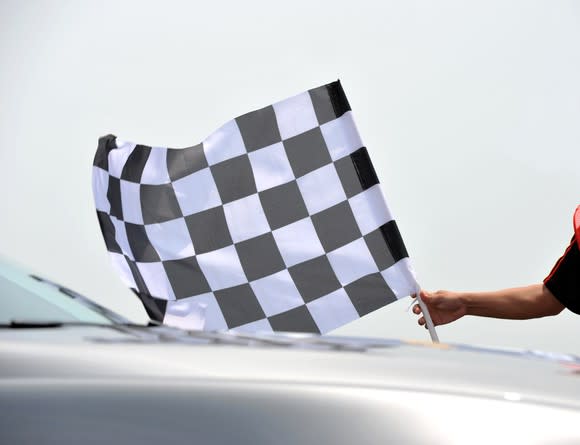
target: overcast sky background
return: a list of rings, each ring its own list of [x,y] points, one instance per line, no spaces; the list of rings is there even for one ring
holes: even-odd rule
[[[543,1],[275,1],[38,1],[0,0],[0,254],[68,286],[139,322],[146,318],[139,302],[121,283],[110,265],[95,215],[91,189],[91,165],[99,136],[110,133],[145,144],[178,147],[194,145],[232,117],[340,78],[423,287],[483,290],[541,282],[563,251],[572,236],[572,214],[580,198],[580,2],[547,0]],[[438,329],[441,340],[580,353],[580,317],[566,311],[554,318],[521,322],[468,318]],[[408,297],[336,331],[341,334],[428,339],[427,332],[416,325],[416,317],[406,312]]]

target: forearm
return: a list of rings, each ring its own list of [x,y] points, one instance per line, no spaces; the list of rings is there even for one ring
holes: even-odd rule
[[[554,315],[562,311],[564,307],[550,292],[543,284],[530,285],[530,286],[506,289],[489,292],[466,292],[461,297],[465,305],[467,315],[473,315],[498,318],[511,319],[525,319],[536,318],[550,315]]]

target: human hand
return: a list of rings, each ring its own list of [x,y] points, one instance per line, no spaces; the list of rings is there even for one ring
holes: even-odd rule
[[[421,298],[427,307],[432,320],[435,326],[450,323],[460,318],[466,314],[467,310],[467,306],[461,293],[443,290],[439,290],[435,292],[428,292],[421,289],[420,294]],[[422,312],[421,307],[417,303],[413,308],[413,312],[419,316]],[[418,320],[418,325],[425,326],[426,322],[425,317],[421,316]],[[411,297],[415,298],[416,294]]]

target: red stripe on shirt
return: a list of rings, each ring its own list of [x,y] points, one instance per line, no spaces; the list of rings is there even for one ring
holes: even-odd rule
[[[578,206],[575,212],[573,220],[575,235],[578,246],[580,249],[580,206]]]
[[[569,245],[564,253],[559,259],[552,269],[550,273],[543,281],[545,283],[552,278],[553,275],[555,274],[563,260],[569,252],[576,242],[578,238],[577,236],[574,236],[571,241]]]

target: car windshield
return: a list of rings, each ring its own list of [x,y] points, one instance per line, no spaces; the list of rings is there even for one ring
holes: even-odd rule
[[[69,323],[93,323],[110,324],[121,321],[111,313],[78,294],[68,289],[33,275],[27,275],[16,269],[0,264],[0,325],[23,322],[40,323],[44,322]]]

